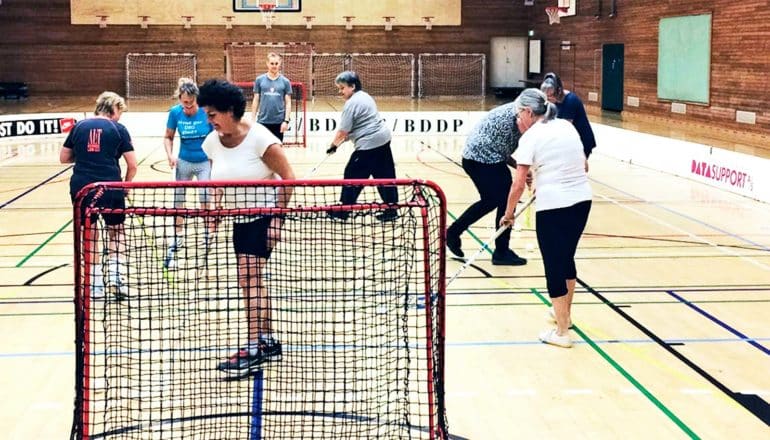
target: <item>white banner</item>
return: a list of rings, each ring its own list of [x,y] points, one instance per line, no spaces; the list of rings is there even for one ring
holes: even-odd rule
[[[434,135],[466,136],[472,127],[484,116],[487,112],[384,112],[380,113],[386,124],[396,136],[409,135],[421,136]],[[120,120],[128,129],[132,137],[163,137],[168,113],[152,112],[132,113],[127,111]],[[331,137],[338,128],[340,112],[309,112],[305,121],[308,137],[317,136]],[[244,117],[251,117],[248,111]]]
[[[612,157],[627,162],[698,181],[722,189],[766,202],[770,202],[770,160],[696,143],[591,123],[597,139],[596,153]]]
[[[0,115],[0,139],[27,136],[52,136],[63,135],[69,132],[78,120],[85,118],[84,112],[77,113],[24,114],[14,115]]]

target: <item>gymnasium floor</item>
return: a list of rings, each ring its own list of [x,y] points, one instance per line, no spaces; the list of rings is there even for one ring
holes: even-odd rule
[[[488,254],[448,287],[446,394],[450,431],[456,438],[479,439],[542,438],[601,439],[630,438],[770,438],[770,325],[770,211],[766,204],[687,180],[603,157],[600,146],[591,159],[590,177],[594,193],[592,213],[578,251],[579,288],[575,298],[573,348],[568,350],[540,344],[536,335],[550,325],[545,321],[547,297],[539,252],[526,250],[535,243],[531,219],[513,234],[512,247],[531,261],[525,267],[493,267]],[[59,138],[41,140],[3,140],[0,147],[27,153],[0,156],[0,334],[4,335],[0,344],[0,430],[7,439],[61,439],[69,436],[74,394],[71,209],[67,188],[70,171],[58,163]],[[393,146],[398,176],[426,178],[439,183],[447,194],[450,216],[455,217],[477,197],[469,180],[453,160],[459,160],[462,137],[422,138],[394,137]],[[161,136],[134,139],[140,166],[136,180],[167,180]],[[328,138],[311,138],[307,149],[288,149],[288,157],[301,176],[322,158]],[[403,101],[380,104],[380,110],[484,110],[495,102],[421,104]],[[478,223],[462,238],[465,251],[477,250],[493,231],[491,217]],[[320,167],[317,178],[339,178],[350,152],[348,146]],[[91,111],[90,103],[62,100],[45,111]],[[340,110],[339,102],[332,100],[312,110]],[[461,265],[449,260],[447,272],[452,275]],[[129,104],[133,111],[162,109]],[[5,107],[0,114],[18,113]]]

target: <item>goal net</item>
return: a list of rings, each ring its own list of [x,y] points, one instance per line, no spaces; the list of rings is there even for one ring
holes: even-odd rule
[[[242,43],[230,43],[225,45],[225,60],[226,76],[228,80],[235,83],[252,82],[260,75],[267,71],[267,54],[275,53],[282,57],[281,73],[291,81],[300,82],[305,85],[308,96],[312,96],[312,56],[314,52],[312,44],[301,42],[277,42],[273,43],[263,42],[252,43],[244,42]]]
[[[306,125],[307,107],[307,96],[305,84],[298,82],[291,82],[292,90],[292,95],[291,114],[289,118],[288,131],[284,133],[283,145],[288,146],[295,146],[306,147],[307,143],[307,129]],[[254,81],[248,82],[236,82],[235,84],[242,89],[247,100],[247,113],[251,111],[250,108],[254,93]]]
[[[351,70],[356,71],[364,83],[364,89],[370,94],[376,96],[393,96],[414,97],[414,55],[405,53],[400,54],[392,53],[352,53],[351,58]]]
[[[418,80],[420,97],[441,96],[484,96],[486,87],[486,71],[485,54],[479,53],[438,53],[434,54],[422,53],[418,57]]]
[[[415,180],[347,181],[175,182],[95,184],[84,190],[76,201],[75,239],[76,394],[72,438],[169,439],[449,439],[444,401],[445,243],[446,206],[442,191],[430,182]],[[256,316],[268,323],[282,354],[236,378],[224,373],[222,363],[246,343]],[[234,255],[232,234],[249,222],[264,225],[260,237],[280,235],[268,260]],[[174,191],[178,188],[221,194],[216,208],[187,198],[187,206],[174,205]],[[293,195],[286,208],[264,207],[265,196],[292,187]],[[357,203],[341,206],[337,201],[342,187],[361,189]],[[122,194],[131,189],[124,207],[100,208],[107,195]],[[377,190],[384,187],[396,188],[399,202],[383,205]],[[123,227],[105,226],[105,217],[126,215]],[[329,217],[327,212],[347,213],[345,221]],[[102,279],[106,290],[97,290]]]
[[[197,68],[196,55],[189,53],[127,53],[126,58],[126,98],[131,99],[167,99],[173,97],[178,84],[178,78],[187,77],[197,82]]]
[[[335,82],[337,75],[342,72],[350,69],[350,55],[342,53],[322,53],[313,55],[314,89],[314,96],[336,96],[340,94]]]

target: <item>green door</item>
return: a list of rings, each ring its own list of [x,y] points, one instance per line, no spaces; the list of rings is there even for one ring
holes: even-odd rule
[[[602,51],[602,109],[621,112],[623,109],[623,92],[624,70],[624,44],[604,44]]]

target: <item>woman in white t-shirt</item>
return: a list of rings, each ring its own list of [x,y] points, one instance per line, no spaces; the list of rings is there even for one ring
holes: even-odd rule
[[[568,329],[572,326],[571,309],[577,275],[574,257],[579,240],[586,225],[591,206],[592,193],[587,177],[585,164],[586,159],[579,134],[569,121],[556,118],[557,109],[540,90],[532,88],[522,92],[514,102],[517,114],[517,124],[522,134],[518,147],[513,156],[517,163],[516,176],[510,190],[506,212],[500,224],[513,225],[514,210],[523,192],[528,171],[533,171],[536,191],[536,233],[545,271],[548,292],[553,304],[548,317],[558,326],[540,334],[540,341],[562,347],[571,347]]]
[[[269,179],[292,180],[295,175],[282,149],[282,144],[267,128],[257,123],[251,124],[242,119],[245,111],[246,101],[240,88],[224,80],[209,80],[200,89],[198,103],[205,111],[214,130],[205,139],[202,147],[211,162],[211,181],[226,180],[249,181]],[[260,215],[233,224],[233,244],[238,264],[238,281],[247,304],[248,328],[248,343],[227,360],[218,365],[219,370],[231,377],[243,377],[256,370],[262,363],[273,360],[280,360],[282,353],[281,344],[273,333],[270,310],[270,301],[263,277],[266,264],[274,245],[279,237],[283,220],[280,216]],[[272,207],[286,207],[291,197],[293,187],[287,186],[273,187],[250,187],[228,188],[217,195],[218,204],[233,208]]]

